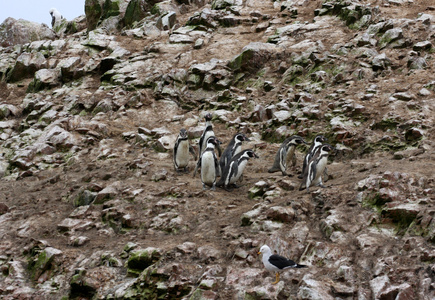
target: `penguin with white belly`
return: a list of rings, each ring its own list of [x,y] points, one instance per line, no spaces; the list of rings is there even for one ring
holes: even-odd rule
[[[306,170],[308,163],[310,160],[316,153],[320,148],[322,145],[322,143],[326,142],[326,138],[322,135],[317,135],[314,139],[314,140],[308,151],[305,156],[303,162],[302,171],[300,175],[297,177],[300,179],[302,179]]]
[[[201,180],[204,190],[207,186],[211,187],[211,190],[215,190],[216,180],[220,168],[219,163],[217,157],[215,153],[215,147],[220,143],[213,135],[207,139],[205,148],[200,157],[198,161],[197,167],[201,167]]]
[[[194,157],[196,161],[196,154],[192,146],[190,145],[186,129],[181,129],[174,146],[173,151],[173,157],[174,167],[176,172],[180,172],[181,169],[184,173],[188,171],[188,165],[190,157],[189,154],[190,152]]]

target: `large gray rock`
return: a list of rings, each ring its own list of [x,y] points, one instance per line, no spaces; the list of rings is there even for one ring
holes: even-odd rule
[[[263,66],[271,58],[276,54],[280,52],[281,48],[273,44],[267,43],[253,42],[243,48],[241,53],[232,59],[229,63],[229,67],[235,71],[248,71],[253,72],[257,70]]]
[[[124,26],[131,27],[134,23],[139,21],[146,17],[147,15],[155,4],[161,1],[162,0],[131,0],[128,4],[128,5],[125,12],[124,18],[123,20]]]
[[[122,28],[121,22],[123,18],[126,11],[128,5],[130,1],[128,0],[85,0],[85,9],[86,19],[88,31],[92,31],[101,25],[105,27],[110,30],[118,29]]]
[[[56,69],[42,69],[36,72],[33,80],[29,85],[27,91],[27,92],[31,93],[40,91],[44,89],[51,88],[55,87],[60,85],[60,70]]]
[[[70,57],[62,60],[58,63],[57,67],[60,69],[61,73],[61,77],[63,82],[67,82],[74,79],[79,78],[82,72],[79,72],[78,68],[76,68],[80,65],[81,61],[81,57]]]
[[[10,82],[15,82],[27,78],[32,77],[35,73],[38,70],[46,67],[47,63],[46,58],[39,52],[34,53],[24,53],[20,55],[17,59],[13,68],[7,75],[7,80]]]
[[[55,34],[47,25],[29,21],[21,19],[17,20],[13,18],[7,18],[0,26],[0,46],[5,47],[32,42],[33,41],[51,39],[51,40],[55,39]]]

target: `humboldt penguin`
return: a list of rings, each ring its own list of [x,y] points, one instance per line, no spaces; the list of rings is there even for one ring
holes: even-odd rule
[[[249,159],[252,158],[258,158],[258,155],[254,153],[254,151],[250,149],[242,151],[233,157],[228,164],[223,172],[221,178],[217,184],[219,187],[223,186],[227,191],[230,185],[237,187],[236,183],[241,177]]]
[[[322,143],[326,142],[326,138],[322,135],[317,135],[313,141],[313,142],[305,156],[303,162],[302,171],[300,175],[297,177],[300,179],[302,179],[306,170],[307,165],[310,160],[320,148],[320,147],[322,144]]]
[[[217,157],[215,153],[215,148],[219,142],[213,135],[207,139],[206,146],[199,159],[197,166],[201,168],[201,181],[204,189],[206,189],[206,186],[210,186],[211,190],[215,190],[216,180],[217,175],[219,171],[219,165]]]
[[[220,157],[219,161],[221,170],[224,171],[226,166],[227,166],[232,158],[233,157],[241,151],[241,146],[243,141],[251,141],[242,133],[238,133],[233,136],[233,137],[228,145]]]
[[[303,180],[299,189],[300,190],[304,189],[304,184],[308,193],[309,191],[309,187],[312,186],[317,185],[323,188],[325,187],[323,184],[321,175],[323,174],[326,168],[329,152],[333,150],[332,146],[328,144],[323,144],[310,160],[307,165],[305,172],[303,175]]]
[[[213,129],[212,123],[211,122],[212,118],[212,114],[211,113],[207,113],[204,117],[206,122],[205,126],[206,126],[200,138],[198,148],[199,146],[199,153],[201,156],[201,153],[205,150],[208,137],[215,136]],[[217,146],[218,152],[219,150],[219,155],[221,154],[221,150],[220,146]]]
[[[298,264],[292,260],[286,258],[277,254],[272,254],[271,249],[267,245],[263,245],[258,253],[263,255],[262,260],[264,267],[269,271],[276,272],[276,280],[271,284],[277,284],[280,279],[280,272],[292,268],[303,268],[307,267],[306,265]]]
[[[203,131],[198,144],[199,152],[199,158],[204,150],[205,150],[207,141],[209,137],[215,136],[214,134],[213,127],[211,123],[212,118],[212,114],[211,113],[207,113],[204,117],[204,118],[206,122],[206,126]],[[216,147],[220,157],[221,153],[221,149],[220,145],[221,143],[220,141],[216,139],[217,143]],[[198,161],[194,171],[193,176],[194,177],[197,171],[200,166],[200,163],[198,159]],[[217,176],[220,176],[220,168],[219,168]]]
[[[174,146],[173,151],[173,157],[174,165],[176,172],[180,172],[180,169],[183,169],[184,173],[188,171],[189,155],[189,151],[194,157],[196,161],[196,154],[193,148],[189,143],[189,142],[186,129],[181,129]]]
[[[277,152],[275,158],[273,166],[267,171],[270,173],[281,171],[283,176],[287,175],[286,170],[289,163],[291,159],[293,167],[296,163],[296,159],[295,150],[297,145],[304,143],[306,144],[302,137],[297,135],[293,135],[285,140],[280,147]]]

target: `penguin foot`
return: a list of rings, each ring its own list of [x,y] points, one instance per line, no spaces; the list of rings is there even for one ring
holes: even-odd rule
[[[275,168],[272,167],[272,168],[268,170],[268,173],[274,173],[280,171],[279,169]]]

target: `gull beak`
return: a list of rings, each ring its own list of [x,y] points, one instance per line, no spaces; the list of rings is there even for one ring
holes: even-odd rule
[[[260,255],[262,253],[260,251],[256,254]]]

